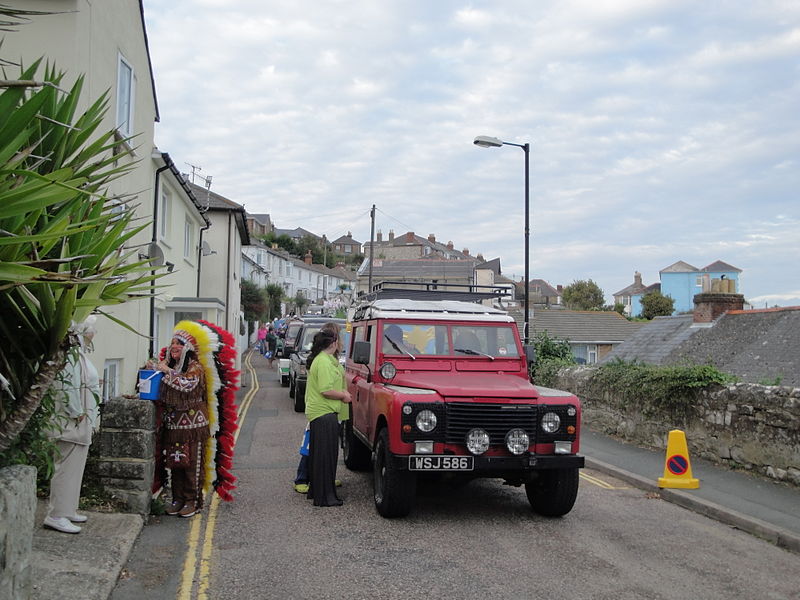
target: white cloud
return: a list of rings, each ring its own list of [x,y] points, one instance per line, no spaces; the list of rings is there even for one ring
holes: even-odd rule
[[[489,258],[500,256],[504,273],[522,276],[523,153],[516,147],[481,150],[471,144],[475,135],[494,135],[513,143],[531,143],[532,275],[559,285],[591,277],[609,294],[630,284],[637,269],[649,284],[658,280],[658,270],[680,259],[701,266],[720,259],[742,269],[741,281],[745,296],[779,298],[797,295],[800,212],[800,116],[797,111],[800,14],[796,3],[780,1],[719,5],[673,1],[525,2],[453,4],[414,0],[403,2],[264,3],[258,0],[220,1],[144,0],[161,118],[156,130],[158,145],[178,163],[192,162],[214,177],[214,190],[258,212],[269,212],[280,227],[302,226],[334,238],[349,230],[361,241],[369,237],[368,207],[376,203],[382,232],[431,234]]]

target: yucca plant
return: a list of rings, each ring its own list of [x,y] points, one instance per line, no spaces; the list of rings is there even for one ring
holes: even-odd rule
[[[83,82],[81,76],[68,92],[59,89],[64,75],[47,66],[42,80],[34,81],[41,61],[37,61],[12,82],[0,83],[0,303],[0,441],[0,465],[31,461],[47,443],[39,429],[49,418],[51,410],[47,392],[55,377],[64,367],[68,350],[76,343],[68,334],[70,323],[83,321],[91,312],[152,293],[152,266],[137,259],[137,250],[124,247],[146,224],[134,226],[131,198],[108,196],[108,185],[131,168],[126,144],[121,143],[115,130],[97,133],[108,106],[106,93],[80,115],[76,115]]]

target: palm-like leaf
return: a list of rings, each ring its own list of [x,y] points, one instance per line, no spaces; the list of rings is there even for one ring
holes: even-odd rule
[[[43,80],[49,84],[30,90],[11,87],[0,92],[0,315],[0,335],[6,342],[0,346],[0,373],[9,384],[0,390],[0,463],[40,404],[57,373],[62,369],[72,341],[67,334],[71,321],[81,321],[100,307],[118,304],[152,292],[154,282],[161,274],[152,275],[152,267],[146,262],[131,260],[132,256],[122,246],[148,225],[133,227],[133,208],[105,195],[108,184],[132,168],[124,151],[121,155],[114,130],[97,134],[109,102],[105,94],[80,115],[76,115],[84,80],[81,76],[66,94],[58,89],[63,76],[47,66]],[[21,79],[32,79],[39,67],[39,61],[23,72]]]

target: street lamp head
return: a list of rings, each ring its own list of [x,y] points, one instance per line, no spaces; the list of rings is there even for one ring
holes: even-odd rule
[[[498,138],[489,136],[477,136],[474,140],[474,144],[480,147],[500,147],[504,144],[503,141]]]

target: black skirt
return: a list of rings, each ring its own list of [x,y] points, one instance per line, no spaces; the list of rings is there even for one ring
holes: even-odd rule
[[[337,415],[332,412],[310,421],[309,467],[309,490],[306,498],[312,499],[315,506],[339,506],[343,503],[337,496],[335,486],[335,479],[338,460],[339,425]]]

